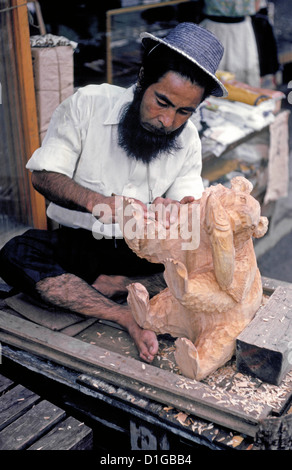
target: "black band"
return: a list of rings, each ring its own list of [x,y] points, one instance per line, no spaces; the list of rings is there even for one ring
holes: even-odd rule
[[[207,15],[206,18],[215,22],[224,23],[239,23],[244,21],[246,17],[245,16],[237,17],[231,17],[219,16]]]

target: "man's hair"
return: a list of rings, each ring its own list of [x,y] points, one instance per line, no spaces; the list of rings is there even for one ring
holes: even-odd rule
[[[214,86],[213,80],[199,67],[181,54],[162,44],[159,44],[151,50],[145,51],[142,62],[143,71],[139,78],[140,87],[145,90],[151,85],[158,82],[167,72],[172,71],[177,73],[189,80],[194,84],[204,88],[204,94],[202,100],[209,96]]]

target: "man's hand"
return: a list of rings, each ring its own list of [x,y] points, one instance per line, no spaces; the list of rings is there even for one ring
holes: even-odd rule
[[[150,211],[153,212],[156,220],[162,221],[163,225],[168,229],[171,225],[176,223],[178,219],[180,207],[181,204],[187,204],[195,201],[194,197],[190,196],[187,196],[180,200],[182,201],[177,201],[167,198],[157,197],[153,202],[150,207]]]
[[[122,196],[113,195],[110,197],[104,197],[102,201],[97,204],[93,207],[92,214],[101,222],[105,224],[110,224],[117,223],[118,221],[117,211],[123,204],[124,197]],[[147,207],[144,203],[137,199],[129,198],[129,202],[130,200],[132,205],[133,203],[137,205],[137,209],[142,216],[146,219],[148,214]]]
[[[186,196],[180,200],[180,204],[186,204],[191,203],[195,201],[195,198],[192,196]]]
[[[110,197],[103,197],[101,201],[93,207],[92,212],[93,216],[102,223],[106,224],[110,224],[115,223],[117,215],[117,211],[123,200],[122,196],[116,196],[114,195]]]

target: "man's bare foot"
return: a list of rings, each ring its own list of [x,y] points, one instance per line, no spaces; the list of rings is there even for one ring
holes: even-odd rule
[[[108,298],[112,299],[116,296],[124,295],[126,296],[128,292],[127,290],[127,286],[131,281],[127,277],[118,275],[107,275],[101,274],[95,281],[92,285],[92,287],[99,291],[102,294]]]
[[[150,330],[143,329],[137,324],[132,315],[128,307],[125,307],[125,313],[124,317],[125,321],[124,325],[127,329],[130,335],[134,341],[139,352],[140,358],[149,363],[151,363],[158,352],[159,346],[156,334]]]
[[[140,358],[149,363],[151,363],[158,351],[158,346],[159,348],[158,341],[156,335],[153,331],[141,329],[138,325],[138,328],[136,332],[129,332],[135,343],[137,347],[140,354]]]

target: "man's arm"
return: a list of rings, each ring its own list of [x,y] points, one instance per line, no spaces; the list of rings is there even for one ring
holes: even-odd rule
[[[103,223],[116,223],[116,214],[117,204],[120,204],[122,197],[115,195],[108,197],[82,186],[66,175],[54,172],[49,172],[45,171],[33,171],[32,176],[32,183],[35,189],[43,195],[49,201],[68,209],[91,213]],[[147,210],[146,206],[137,200],[143,207],[145,213]]]
[[[33,171],[32,176],[32,183],[35,189],[50,201],[68,209],[77,210],[84,212],[92,212],[93,207],[97,204],[104,203],[104,196],[80,185],[66,175],[60,173],[43,171]]]

